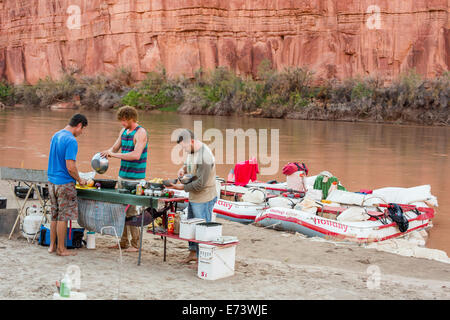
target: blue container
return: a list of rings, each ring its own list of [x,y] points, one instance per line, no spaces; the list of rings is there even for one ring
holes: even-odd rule
[[[72,228],[72,233],[70,238],[69,240],[70,228],[68,228],[67,231],[66,241],[65,242],[66,248],[70,249],[75,248],[81,248],[84,243],[85,245],[85,241],[83,240],[84,232],[84,228]],[[46,227],[43,225],[41,225],[40,232],[39,240],[39,244],[45,246],[49,246],[50,244],[50,229]]]

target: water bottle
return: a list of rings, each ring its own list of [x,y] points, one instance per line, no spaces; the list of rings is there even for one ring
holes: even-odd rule
[[[332,191],[337,190],[337,188],[338,182],[336,181],[334,181],[331,185],[328,192],[328,195],[331,194]]]
[[[231,169],[229,173],[227,178],[227,182],[234,182],[235,180],[234,169]]]
[[[60,296],[62,297],[66,297],[66,298],[70,297],[71,283],[70,277],[66,274],[65,275],[61,282],[60,287]]]

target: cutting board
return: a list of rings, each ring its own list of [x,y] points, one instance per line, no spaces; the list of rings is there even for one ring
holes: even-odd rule
[[[76,185],[76,189],[82,189],[86,190],[91,189],[96,189],[96,187],[92,187],[86,186]]]

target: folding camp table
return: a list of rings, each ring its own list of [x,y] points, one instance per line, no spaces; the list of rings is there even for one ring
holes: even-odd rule
[[[47,200],[43,199],[38,188],[38,185],[48,185],[47,171],[45,170],[26,169],[18,168],[0,167],[0,180],[4,180],[8,181],[12,189],[17,205],[19,209],[19,213],[17,217],[8,239],[11,239],[13,233],[20,218],[25,212],[25,206],[29,199],[31,192],[33,188],[36,193],[40,203],[43,209],[43,214],[41,224],[45,217],[47,212],[46,209],[46,204]],[[14,190],[13,182],[22,182],[28,185],[29,189],[22,205],[20,205],[20,202]],[[36,237],[37,233],[33,237],[32,243],[34,242]]]

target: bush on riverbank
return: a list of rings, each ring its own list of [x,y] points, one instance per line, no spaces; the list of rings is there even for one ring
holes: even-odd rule
[[[259,72],[258,79],[242,79],[223,69],[217,69],[205,77],[195,80],[193,84],[184,90],[186,98],[178,110],[182,113],[221,115],[241,114],[263,117],[326,120],[341,120],[354,121],[358,120],[420,123],[449,125],[450,81],[450,73],[446,73],[437,79],[424,80],[413,70],[403,74],[389,86],[383,86],[379,79],[369,77],[350,79],[343,81],[331,80],[321,85],[314,85],[314,76],[309,70],[301,68],[289,68],[279,72],[269,69],[266,64],[264,71]]]
[[[139,83],[133,88],[120,100],[123,105],[128,105],[140,108],[150,109],[159,108],[177,108],[179,104],[183,101],[183,92],[182,88],[177,81],[168,79],[164,70],[161,72],[151,72],[147,74],[146,79]]]
[[[128,104],[144,110],[155,109],[175,111],[192,114],[229,115],[233,114],[266,117],[302,119],[355,121],[360,120],[449,125],[450,85],[450,71],[435,79],[424,80],[413,70],[401,75],[388,86],[384,86],[380,80],[375,78],[357,78],[340,81],[332,79],[325,83],[316,84],[312,72],[304,68],[293,67],[278,71],[273,70],[269,61],[262,61],[256,79],[240,77],[223,67],[207,72],[198,69],[193,79],[169,79],[164,70],[148,73],[146,79],[140,82],[134,81],[131,70],[123,68],[118,69],[109,75],[99,75],[94,77],[78,76],[76,71],[69,72],[57,81],[47,78],[34,85],[25,85],[12,86],[4,82],[0,83],[0,102],[8,105],[21,104],[38,107],[47,107],[54,103],[62,101],[78,101],[80,105],[90,109],[109,109]]]
[[[7,83],[2,81],[0,81],[0,103],[5,104],[11,104],[12,90],[13,90],[11,86]]]

